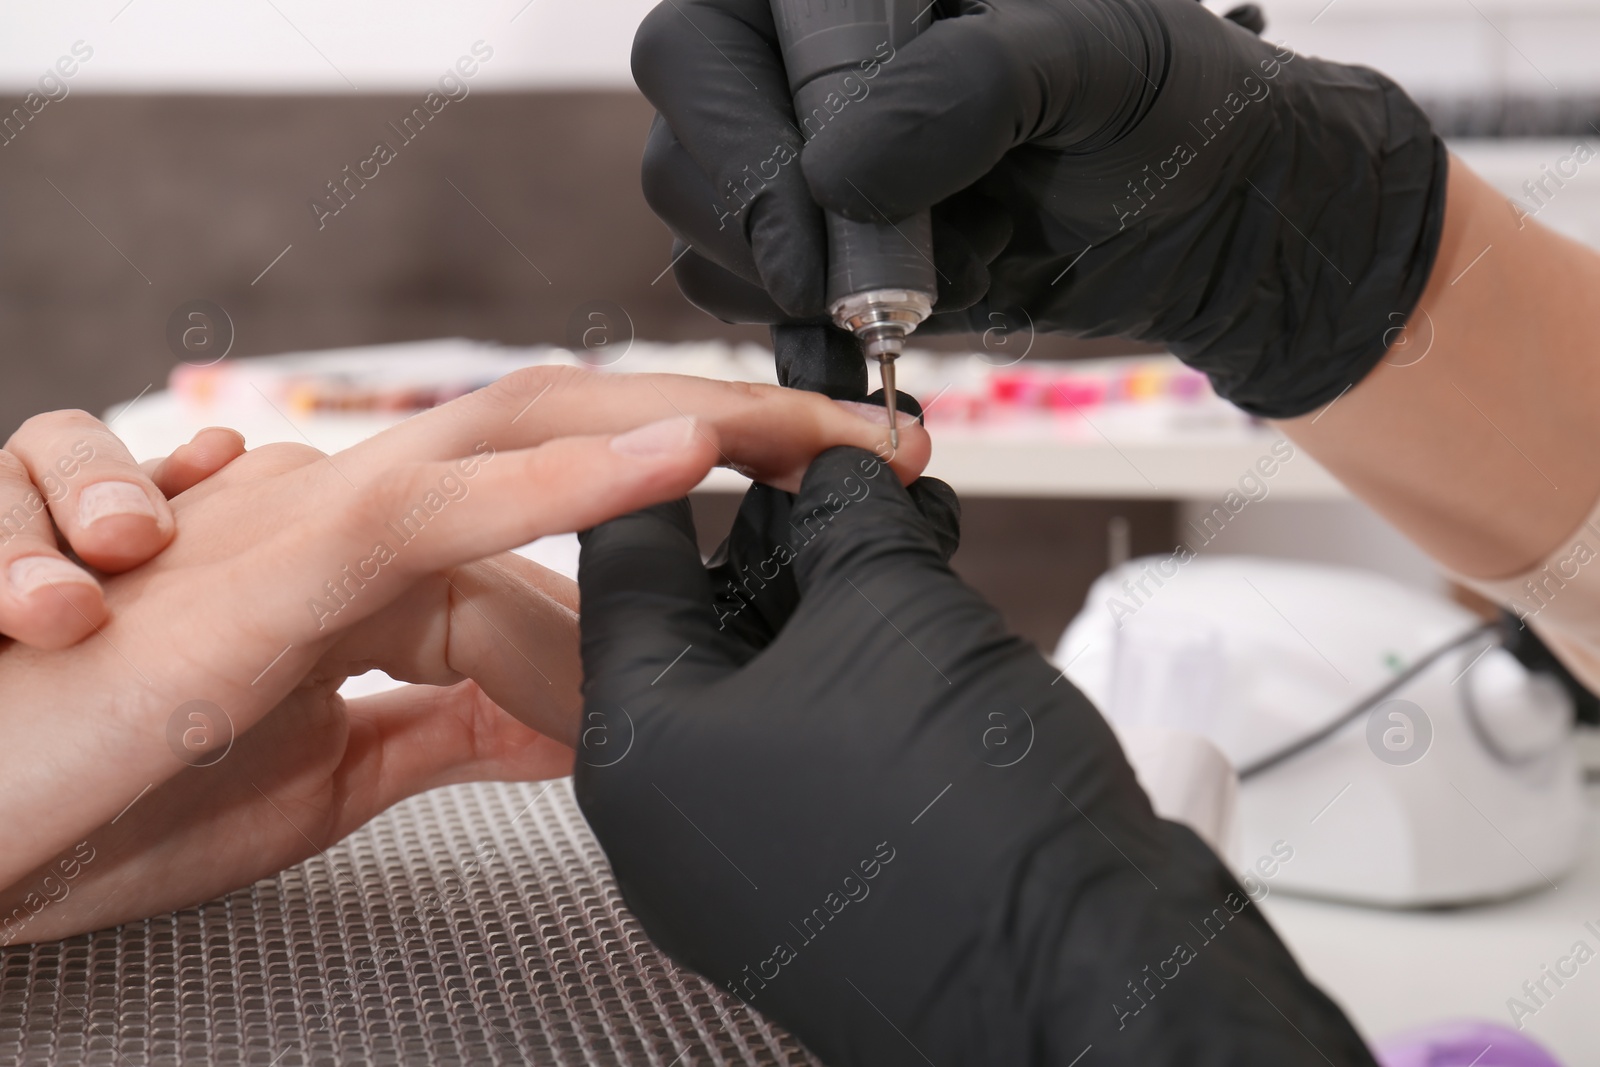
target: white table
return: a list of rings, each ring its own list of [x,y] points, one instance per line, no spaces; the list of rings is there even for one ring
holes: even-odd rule
[[[1541,968],[1569,953],[1580,938],[1600,953],[1600,938],[1583,927],[1586,921],[1600,928],[1600,818],[1591,817],[1589,845],[1575,870],[1555,880],[1557,887],[1504,902],[1456,910],[1394,911],[1308,900],[1273,891],[1261,906],[1306,970],[1349,1014],[1368,1039],[1444,1019],[1472,1017],[1509,1025],[1508,997],[1525,998],[1521,985],[1541,978]],[[1547,1046],[1568,1067],[1600,1065],[1600,957],[1585,964],[1534,1015],[1524,1017],[1525,1033]],[[1486,827],[1484,846],[1509,863],[1523,862]],[[1600,787],[1590,792],[1592,807],[1600,806]]]
[[[1111,406],[1079,418],[1042,415],[1000,422],[966,423],[929,418],[936,442],[928,473],[949,482],[959,493],[971,496],[1176,499],[1220,502],[1281,437],[1266,428],[1243,426],[1238,418],[1211,418],[1202,409],[1154,419],[1147,412]],[[285,407],[245,388],[227,402],[203,406],[160,389],[106,412],[115,429],[139,460],[164,455],[207,425],[229,425],[243,432],[250,446],[282,441],[306,442],[328,453],[346,448],[400,420],[398,414],[372,413],[290,417]],[[500,352],[513,360],[519,351],[457,339],[332,351],[318,356],[332,360],[390,358],[466,362]],[[627,360],[628,369],[653,369],[727,377],[748,377],[749,360],[716,359],[717,346],[648,346],[652,352]],[[1301,451],[1272,477],[1271,490],[1278,500],[1347,500],[1349,494],[1321,467]],[[716,469],[701,488],[739,492],[748,482],[730,470]],[[902,381],[907,389],[918,389],[916,381]]]

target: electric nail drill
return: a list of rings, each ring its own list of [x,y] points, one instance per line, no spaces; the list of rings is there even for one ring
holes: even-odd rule
[[[927,211],[894,221],[869,204],[878,219],[861,223],[827,211],[828,244],[827,307],[835,325],[857,337],[866,358],[878,360],[889,418],[891,447],[897,448],[895,363],[906,337],[930,314],[936,295],[936,273],[932,256],[931,218]],[[771,0],[797,121],[806,139],[823,134],[832,115],[864,95],[862,87],[897,50],[931,24],[933,4],[925,0]]]

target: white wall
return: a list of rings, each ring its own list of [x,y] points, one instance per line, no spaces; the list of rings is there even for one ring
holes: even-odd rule
[[[1203,552],[1207,555],[1249,555],[1341,565],[1375,571],[1408,585],[1441,594],[1448,586],[1435,563],[1363,503],[1356,501],[1286,501],[1269,499],[1244,509]],[[1205,517],[1213,503],[1180,502],[1179,521],[1182,528]]]
[[[204,90],[335,92],[414,89],[426,86],[480,38],[494,49],[494,57],[473,80],[474,87],[503,88],[538,86],[632,86],[627,59],[634,29],[655,0],[210,0],[0,0],[0,92],[26,88],[78,39],[94,47],[94,56],[72,80],[73,89]]]
[[[490,87],[631,85],[626,61],[633,31],[653,0],[174,0],[0,0],[0,92],[24,88],[76,40],[85,40],[97,50],[74,86],[95,89],[155,89],[319,92],[416,88],[425,85],[478,38],[497,50],[477,84]],[[1304,52],[1379,67],[1416,92],[1483,91],[1600,91],[1600,0],[1262,0],[1270,22],[1268,35]],[[1207,0],[1218,11],[1234,0]]]
[[[1379,68],[1416,94],[1435,94],[1512,92],[1527,93],[1579,93],[1600,91],[1600,63],[1595,60],[1600,41],[1600,0],[1259,0],[1269,21],[1266,37],[1286,42],[1302,53]],[[1207,0],[1207,6],[1218,12],[1234,6],[1234,0]]]

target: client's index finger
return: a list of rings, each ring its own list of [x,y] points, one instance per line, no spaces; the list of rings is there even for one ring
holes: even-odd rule
[[[359,482],[358,474],[378,472],[397,461],[439,461],[464,457],[486,447],[499,451],[533,447],[559,437],[623,432],[667,418],[684,417],[714,428],[722,462],[757,480],[793,491],[813,457],[830,447],[843,444],[867,449],[886,461],[905,482],[917,477],[929,459],[932,445],[922,425],[901,423],[899,449],[889,448],[887,426],[816,394],[753,383],[720,381],[679,375],[602,373],[575,367],[543,366],[518,370],[490,386],[413,417],[340,454],[340,463]]]

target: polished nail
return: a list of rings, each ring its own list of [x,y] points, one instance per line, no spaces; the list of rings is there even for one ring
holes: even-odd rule
[[[104,518],[118,516],[157,519],[156,511],[145,491],[139,486],[129,482],[113,481],[104,481],[86,487],[80,494],[78,504],[79,521],[87,527]]]
[[[62,583],[95,584],[94,579],[82,569],[64,559],[48,556],[32,556],[14,560],[8,570],[8,579],[14,593],[22,598],[48,585]]]
[[[681,452],[691,444],[697,432],[694,421],[690,418],[676,417],[649,424],[613,438],[610,444],[612,450],[626,455],[643,456],[658,456]]]

